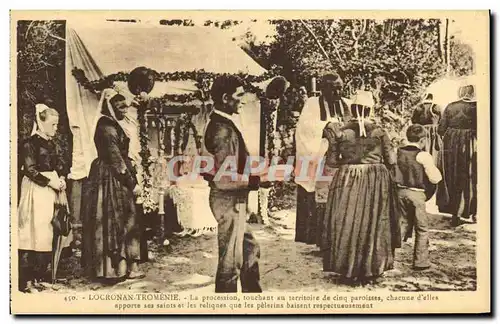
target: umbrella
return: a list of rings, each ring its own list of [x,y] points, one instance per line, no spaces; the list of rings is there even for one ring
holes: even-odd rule
[[[444,78],[436,81],[427,87],[424,98],[429,94],[433,94],[433,102],[440,106],[444,109],[449,103],[459,100],[458,92],[460,85],[460,80],[457,78]]]
[[[438,80],[433,83],[427,87],[424,95],[424,99],[428,94],[433,94],[433,102],[440,106],[444,109],[451,103],[460,99],[459,94],[459,88],[466,84],[471,84],[475,85],[476,83],[475,75],[469,75],[471,76],[455,77],[446,77]]]
[[[63,190],[57,194],[57,200],[55,204],[54,217],[52,223],[54,232],[52,246],[52,283],[55,284],[56,282],[58,266],[63,248],[69,246],[69,242],[71,242],[72,237],[71,226],[69,221],[70,217],[69,205],[67,199],[66,192]]]

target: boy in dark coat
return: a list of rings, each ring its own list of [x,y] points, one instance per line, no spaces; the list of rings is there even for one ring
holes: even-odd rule
[[[398,149],[397,166],[395,180],[398,185],[398,194],[402,216],[407,222],[407,230],[402,232],[405,234],[404,241],[411,236],[414,226],[415,230],[415,238],[413,267],[417,270],[423,270],[430,267],[429,250],[428,225],[428,215],[425,208],[426,201],[431,198],[434,192],[436,184],[442,179],[442,175],[434,163],[433,157],[427,152],[422,149],[426,146],[427,136],[426,131],[422,125],[414,124],[409,127],[406,134],[408,142],[407,145]]]

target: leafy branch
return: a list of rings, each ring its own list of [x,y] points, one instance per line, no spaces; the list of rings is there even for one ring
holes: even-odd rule
[[[331,67],[335,67],[335,63],[331,60],[328,54],[318,38],[312,29],[301,19],[300,21],[302,25],[308,32],[313,38],[320,49],[322,53],[330,64],[333,66]]]

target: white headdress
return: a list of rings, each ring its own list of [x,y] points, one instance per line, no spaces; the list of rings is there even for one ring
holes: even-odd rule
[[[106,104],[109,112],[111,116],[114,120],[116,120],[116,116],[114,110],[114,109],[109,100],[119,93],[115,89],[107,88],[102,91],[101,97],[98,105],[98,109],[96,117],[93,123],[93,128],[94,134],[97,127],[97,124],[100,118],[104,116],[102,112],[104,104]]]
[[[357,118],[359,126],[360,132],[360,136],[366,137],[365,120],[364,107],[373,108],[374,102],[373,96],[371,92],[359,90],[355,94],[352,99],[352,105],[357,105]],[[372,113],[370,109],[370,115],[366,117],[370,117]]]
[[[33,135],[38,132],[38,133],[45,134],[45,131],[44,131],[42,122],[40,118],[40,114],[44,111],[45,111],[51,108],[44,104],[39,104],[35,105],[35,119],[32,130],[31,135]]]
[[[459,98],[464,101],[471,102],[476,102],[476,86],[475,77],[471,76],[467,77],[466,77],[460,82],[459,93]]]
[[[424,98],[422,102],[423,104],[428,103],[433,104],[434,102],[433,98],[433,94],[431,93],[426,93]]]

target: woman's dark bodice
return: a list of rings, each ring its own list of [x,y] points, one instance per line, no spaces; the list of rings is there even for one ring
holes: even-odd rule
[[[43,186],[47,186],[50,180],[40,173],[43,172],[56,171],[59,176],[66,176],[67,172],[58,154],[55,143],[51,140],[46,139],[37,134],[30,137],[23,143],[22,152],[22,162],[23,174],[39,185]]]
[[[477,103],[460,100],[461,101],[454,102],[448,105],[443,114],[443,116],[439,123],[438,132],[441,135],[445,135],[444,134],[448,128],[459,129],[467,129],[476,130],[477,124],[477,110]]]
[[[119,124],[107,117],[102,117],[98,122],[96,133],[94,137],[94,142],[96,146],[98,157],[103,160],[110,163],[112,162],[112,153],[116,153],[109,149],[118,149],[120,154],[125,159],[128,155],[130,139],[126,135],[122,128],[119,125]],[[112,144],[111,148],[109,144]]]
[[[344,164],[384,164],[391,165],[395,164],[395,157],[390,140],[387,133],[381,128],[374,124],[365,124],[367,136],[362,138],[359,133],[359,126],[357,122],[351,122],[344,126],[336,129],[334,125],[330,124],[325,128],[324,136],[329,140],[329,147],[326,156],[326,164],[331,167],[335,165]]]
[[[436,124],[439,120],[441,116],[441,109],[438,105],[430,103],[423,103],[416,107],[412,115],[412,120],[411,118],[413,124],[427,125]]]
[[[128,155],[130,140],[116,121],[109,117],[103,116],[98,122],[94,138],[98,156],[98,160],[105,164],[111,169],[113,173],[123,184],[132,189],[137,183],[135,176],[136,172]]]

